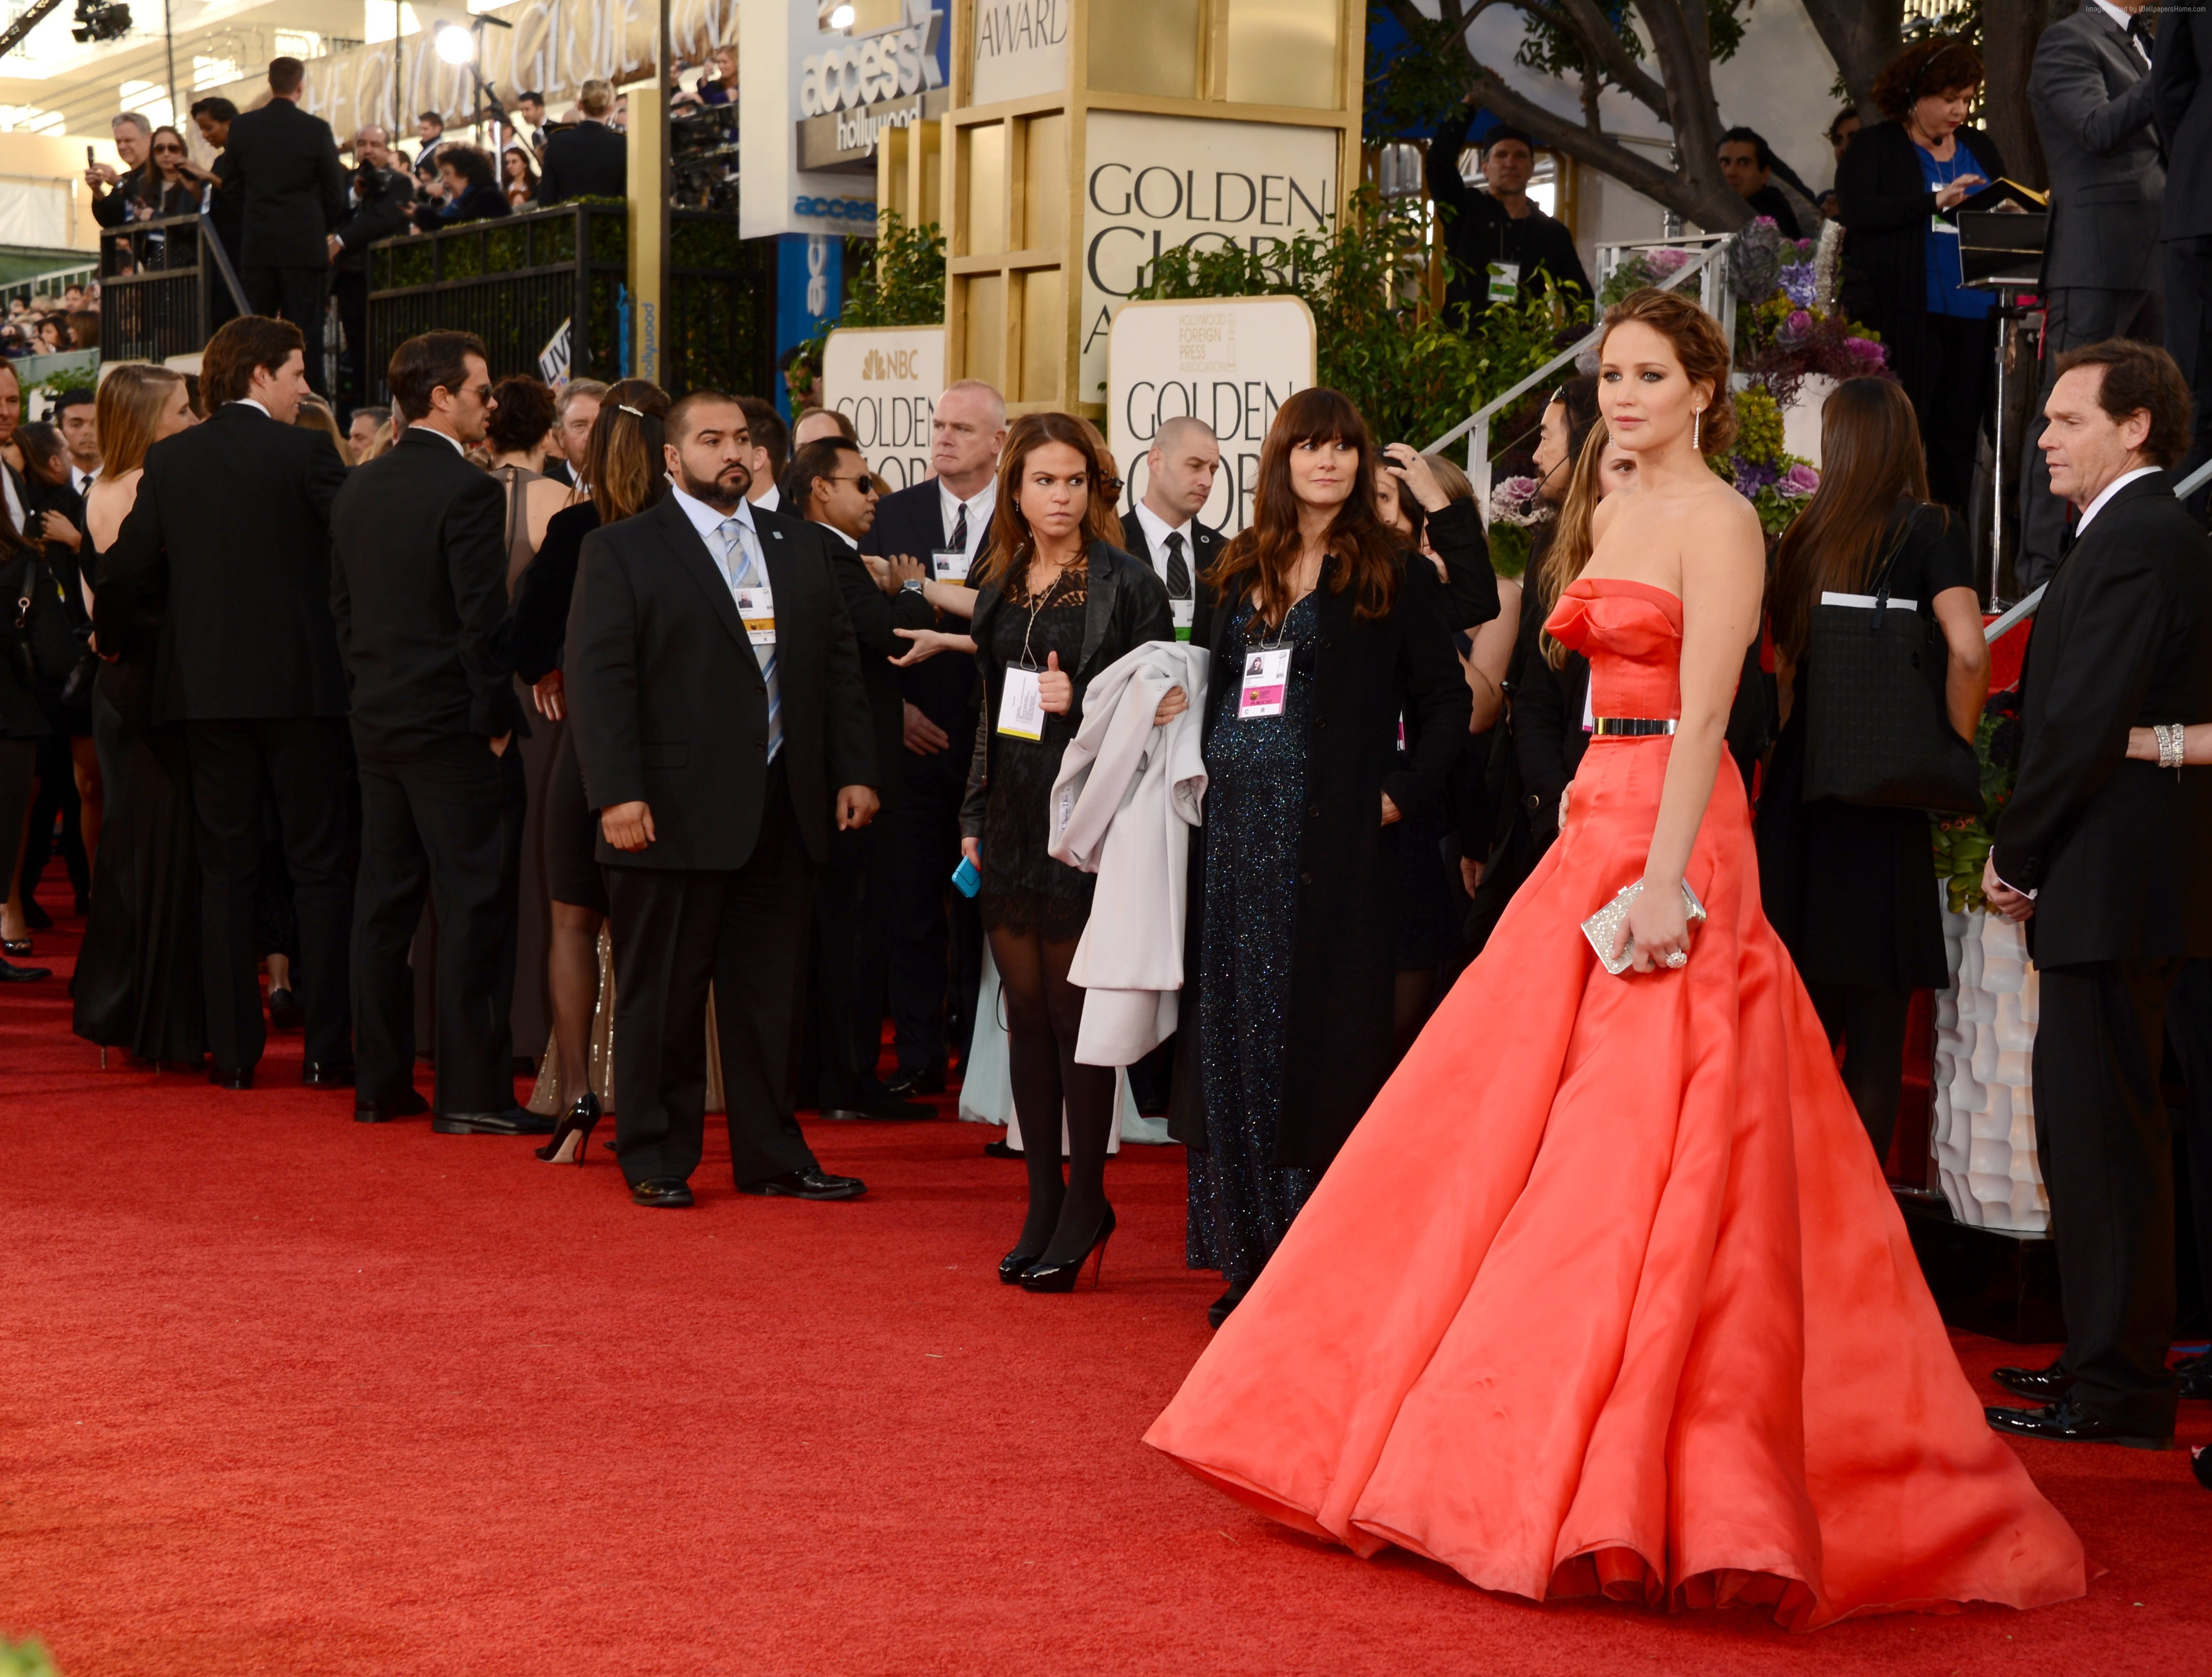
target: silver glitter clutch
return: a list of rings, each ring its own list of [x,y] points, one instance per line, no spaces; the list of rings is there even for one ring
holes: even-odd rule
[[[1630,906],[1644,888],[1640,880],[1623,888],[1607,904],[1582,923],[1582,928],[1607,972],[1616,976],[1630,969],[1633,956],[1633,938],[1620,936]],[[1686,918],[1693,924],[1708,918],[1707,911],[1685,880],[1681,885]],[[1620,952],[1616,958],[1611,952],[1619,938]]]

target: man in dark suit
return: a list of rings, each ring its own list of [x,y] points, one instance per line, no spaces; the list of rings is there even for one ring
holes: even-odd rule
[[[551,1123],[515,1109],[508,1015],[514,985],[516,932],[515,861],[508,856],[507,810],[521,796],[520,753],[510,748],[520,720],[511,682],[489,658],[489,639],[506,606],[506,494],[498,482],[468,460],[463,450],[483,441],[492,403],[485,349],[472,334],[438,331],[404,341],[389,363],[389,385],[410,422],[392,450],[353,473],[333,507],[331,601],[347,675],[362,795],[362,857],[352,932],[357,1120],[376,1123],[423,1109],[411,1083],[416,1055],[410,948],[428,897],[437,923],[434,1129],[442,1133],[542,1133]]]
[[[692,392],[668,411],[665,454],[672,491],[651,511],[592,533],[584,541],[564,662],[576,750],[589,804],[598,811],[617,964],[615,1042],[618,1156],[638,1204],[686,1206],[703,1144],[704,1009],[712,980],[734,1178],[742,1192],[824,1199],[855,1197],[863,1184],[823,1173],[797,1125],[787,1093],[796,1009],[793,980],[803,954],[815,881],[834,832],[865,826],[878,809],[871,723],[851,623],[819,531],[746,503],[750,446],[741,409],[720,392]]]
[[[877,1077],[896,873],[889,839],[902,788],[886,771],[880,795],[884,816],[865,827],[831,835],[829,862],[817,888],[812,942],[811,1056],[801,1048],[799,1064],[814,1074],[816,1103],[825,1118],[920,1119],[934,1116],[930,1106],[890,1096]],[[874,523],[878,491],[859,445],[836,436],[801,448],[783,476],[781,506],[827,532],[826,552],[854,626],[879,765],[894,765],[902,747],[903,706],[898,673],[890,663],[909,649],[895,630],[933,627],[936,613],[922,595],[924,571],[918,560],[892,560],[879,580],[858,548]]]
[[[538,202],[544,207],[588,196],[623,198],[628,194],[627,137],[607,125],[615,103],[612,85],[603,79],[584,82],[578,95],[582,120],[574,126],[552,134],[546,142]]]
[[[897,873],[890,948],[890,990],[898,1070],[887,1087],[898,1098],[944,1091],[950,1058],[965,1060],[980,979],[982,936],[975,903],[951,890],[948,881],[961,861],[959,818],[979,707],[979,680],[973,658],[945,653],[902,670],[902,719],[901,760],[883,771],[901,783],[890,832]],[[932,595],[945,605],[945,627],[963,633],[971,595],[964,584],[968,569],[982,548],[996,503],[995,467],[1006,435],[1004,399],[991,386],[971,379],[948,387],[935,406],[932,423],[932,478],[883,498],[861,551],[881,558],[904,557],[930,569]]]
[[[411,178],[392,168],[388,137],[381,127],[371,125],[357,131],[353,148],[357,165],[348,188],[348,216],[327,237],[332,290],[337,302],[343,335],[338,401],[342,424],[353,408],[368,399],[368,298],[369,288],[369,246],[408,231],[415,192]]]
[[[302,335],[295,325],[249,314],[224,323],[204,351],[200,384],[211,418],[149,448],[135,503],[103,564],[94,620],[102,645],[122,645],[137,615],[158,611],[161,619],[151,704],[155,723],[181,723],[189,755],[202,875],[202,965],[212,1080],[225,1088],[249,1089],[265,1039],[256,953],[256,889],[262,873],[264,786],[272,789],[299,926],[294,988],[306,1019],[305,1082],[319,1088],[351,1086],[346,949],[355,874],[355,792],[344,675],[331,611],[330,510],[347,473],[328,435],[294,424],[305,386]]]
[[[2192,445],[2176,469],[2184,479],[2212,455],[2212,10],[2172,9],[2161,16],[2153,52],[2153,113],[2168,170],[2160,216],[2166,345],[2181,369],[2195,402]],[[2201,492],[2191,503],[2201,509],[2207,499]]]
[[[2157,243],[2166,169],[2153,116],[2149,44],[2136,21],[2147,0],[2088,0],[2077,13],[2051,24],[2039,39],[2027,92],[2051,179],[2051,216],[2039,286],[2045,310],[2042,367],[2045,397],[2063,352],[2117,335],[2158,343],[2162,334]],[[2022,534],[2014,579],[2022,594],[2046,582],[2058,563],[2065,503],[2051,491],[2037,424],[2029,424],[2022,470]],[[2112,12],[2129,14],[2124,27]]]
[[[1999,1369],[1996,1379],[2045,1406],[1989,1410],[1993,1425],[2024,1436],[2165,1447],[2173,1432],[2177,1382],[2165,1363],[2176,1313],[2171,1122],[2160,1087],[2167,997],[2187,958],[2212,954],[2212,771],[2164,768],[2125,756],[2130,728],[2212,721],[2212,546],[2175,499],[2166,467],[2187,443],[2188,395],[2178,369],[2163,350],[2118,338],[2069,353],[2046,404],[2044,440],[2054,491],[2082,508],[2076,538],[2048,587],[2022,672],[2021,744],[2016,786],[1998,821],[1984,887],[1993,907],[2026,925],[2041,986],[2033,1071],[2039,1156],[2048,1190],[2068,1335],[2063,1356],[2046,1369]]]
[[[131,111],[117,115],[111,119],[111,132],[125,168],[119,174],[111,166],[94,162],[88,167],[84,178],[93,195],[92,211],[96,223],[104,228],[119,228],[131,219],[131,210],[150,159],[152,126],[146,116]]]
[[[299,326],[315,351],[307,364],[309,386],[319,394],[328,396],[322,347],[322,323],[331,255],[326,237],[347,217],[347,186],[329,124],[300,109],[305,70],[300,60],[278,57],[269,64],[270,101],[264,107],[242,113],[231,123],[226,154],[236,186],[243,192],[240,283],[254,313],[282,318]]]

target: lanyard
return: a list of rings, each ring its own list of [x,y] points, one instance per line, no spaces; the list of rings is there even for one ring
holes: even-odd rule
[[[1051,605],[1066,583],[1073,568],[1063,567],[1060,574],[1042,595],[1031,602],[1018,667],[1034,672],[1037,668],[1034,662],[1031,641],[1036,620],[1042,610]]]

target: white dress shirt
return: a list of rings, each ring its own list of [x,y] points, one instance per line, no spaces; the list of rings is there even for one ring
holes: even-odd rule
[[[2091,3],[2106,15],[2124,32],[2130,31],[2135,20],[2130,14],[2109,0],[2091,0]],[[2147,66],[2149,61],[2148,56],[2140,40],[2130,34],[2130,44]]]
[[[1168,580],[1168,552],[1165,539],[1170,534],[1181,535],[1183,557],[1194,578],[1197,567],[1194,538],[1194,519],[1186,519],[1181,525],[1170,526],[1141,500],[1137,503],[1133,511],[1146,538],[1152,567],[1164,583]]]
[[[774,511],[779,510],[781,507],[780,487],[772,480],[757,497],[749,497],[750,503],[764,510]]]
[[[763,583],[769,582],[764,550],[753,519],[750,504],[741,498],[735,509],[726,513],[708,505],[672,484],[671,494],[694,527],[710,557],[723,571],[735,602],[743,562],[738,553],[725,555],[719,528],[726,521],[735,520],[739,528],[738,546]],[[782,741],[780,683],[776,669],[776,647],[771,643],[752,645],[766,686],[769,716],[768,760],[774,761]]]
[[[2120,475],[2106,486],[2082,511],[2075,525],[2075,536],[2076,541],[2087,531],[2092,521],[2101,509],[2126,485],[2160,469],[2152,467],[2135,468]]]
[[[76,467],[72,462],[71,472],[71,482],[74,491],[81,497],[88,494],[99,475],[100,468],[96,467],[89,471]]]
[[[948,540],[958,523],[960,509],[964,505],[968,511],[968,526],[965,549],[966,558],[972,563],[987,533],[995,507],[996,481],[995,475],[977,493],[963,501],[947,487],[941,478],[936,480],[939,490],[942,538]]]

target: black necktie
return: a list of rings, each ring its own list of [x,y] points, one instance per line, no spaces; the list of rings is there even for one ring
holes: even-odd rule
[[[968,506],[963,501],[960,505],[955,526],[949,544],[951,548],[965,552],[968,536]]]
[[[2154,38],[2140,15],[2130,18],[2125,32],[2147,61],[2152,57],[2154,47]]]
[[[1184,538],[1180,532],[1171,532],[1165,538],[1168,553],[1166,578],[1168,591],[1171,599],[1190,598],[1192,595],[1192,580],[1190,570],[1183,552]]]

